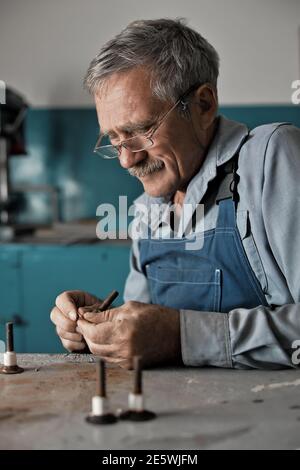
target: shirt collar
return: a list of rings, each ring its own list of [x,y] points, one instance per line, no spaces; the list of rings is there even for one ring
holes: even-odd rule
[[[238,150],[248,131],[247,127],[243,124],[230,120],[220,115],[217,119],[218,119],[216,132],[210,145],[204,161],[199,171],[190,182],[188,186],[184,203],[192,205],[194,211],[196,208],[197,204],[199,204],[207,190],[208,184],[216,177],[217,171],[217,167],[225,163],[231,159]],[[184,221],[183,218],[179,230],[182,234],[185,231],[189,221]]]
[[[234,121],[228,119],[223,116],[219,116],[219,126],[216,134],[214,139],[212,143],[216,153],[216,159],[217,167],[225,163],[232,158],[239,148],[241,144],[245,138],[248,134],[248,128],[244,124]]]
[[[187,189],[187,194],[191,191],[194,186],[199,186],[199,180],[208,182],[212,180],[216,175],[217,171],[217,167],[229,161],[235,154],[248,133],[248,129],[245,125],[238,122],[232,121],[222,116],[219,116],[216,131],[204,161],[199,171],[190,182]]]
[[[204,161],[198,173],[193,177],[188,186],[184,203],[189,204],[195,209],[197,204],[201,201],[207,189],[209,182],[215,178],[217,173],[217,167],[227,162],[235,155],[248,133],[248,129],[244,124],[230,120],[221,115],[217,117],[217,128],[215,134],[211,143]],[[148,196],[145,193],[134,202],[146,204],[149,208],[151,204],[157,204],[168,203],[170,199],[161,197],[155,198]],[[178,231],[184,233],[189,220],[183,221],[183,219]],[[160,222],[152,220],[152,227]]]

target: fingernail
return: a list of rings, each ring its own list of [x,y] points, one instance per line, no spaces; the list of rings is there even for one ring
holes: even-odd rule
[[[69,317],[72,321],[76,321],[77,319],[77,313],[74,311],[70,311],[68,315]]]

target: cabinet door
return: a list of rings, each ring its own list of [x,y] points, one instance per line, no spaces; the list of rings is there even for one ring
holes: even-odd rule
[[[21,281],[21,268],[22,250],[11,249],[11,247],[2,245],[0,249],[0,341],[2,341],[0,345],[0,351],[2,351],[4,346],[3,341],[5,341],[5,323],[9,321],[14,321],[14,336],[15,350],[18,352],[26,352],[26,325],[23,316],[21,301],[22,296]]]
[[[102,298],[115,288],[121,293],[115,305],[123,303],[123,296],[124,284],[129,271],[129,246],[116,246],[103,244],[98,246],[78,246],[68,247],[46,246],[36,246],[24,254],[22,272],[23,296],[23,302],[26,321],[28,322],[27,333],[27,352],[48,352],[56,353],[64,351],[56,335],[54,326],[50,320],[50,312],[58,295],[65,290],[84,290]]]

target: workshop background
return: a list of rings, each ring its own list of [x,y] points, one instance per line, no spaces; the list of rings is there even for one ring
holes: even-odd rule
[[[118,162],[101,160],[92,153],[98,132],[97,120],[91,97],[83,90],[82,80],[89,63],[104,43],[133,20],[141,18],[183,17],[215,46],[221,58],[219,85],[220,112],[251,127],[270,122],[287,121],[300,126],[300,107],[291,102],[292,82],[300,78],[300,2],[296,0],[190,0],[125,0],[50,0],[0,0],[0,79],[22,96],[29,106],[24,118],[23,148],[14,155],[7,150],[9,137],[0,134],[0,208],[2,215],[0,226],[0,340],[4,338],[4,323],[14,318],[16,352],[59,352],[63,350],[48,316],[58,294],[69,289],[86,290],[103,297],[114,288],[122,292],[129,269],[129,241],[99,241],[96,237],[96,208],[101,203],[113,203],[117,209],[119,195],[127,195],[129,204],[142,192],[142,186],[118,166]]]

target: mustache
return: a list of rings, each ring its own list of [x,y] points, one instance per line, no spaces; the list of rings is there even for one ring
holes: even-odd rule
[[[156,159],[152,160],[148,159],[147,160],[139,162],[138,164],[128,169],[128,173],[132,176],[137,177],[144,177],[162,169],[164,166],[164,164],[162,160]]]

